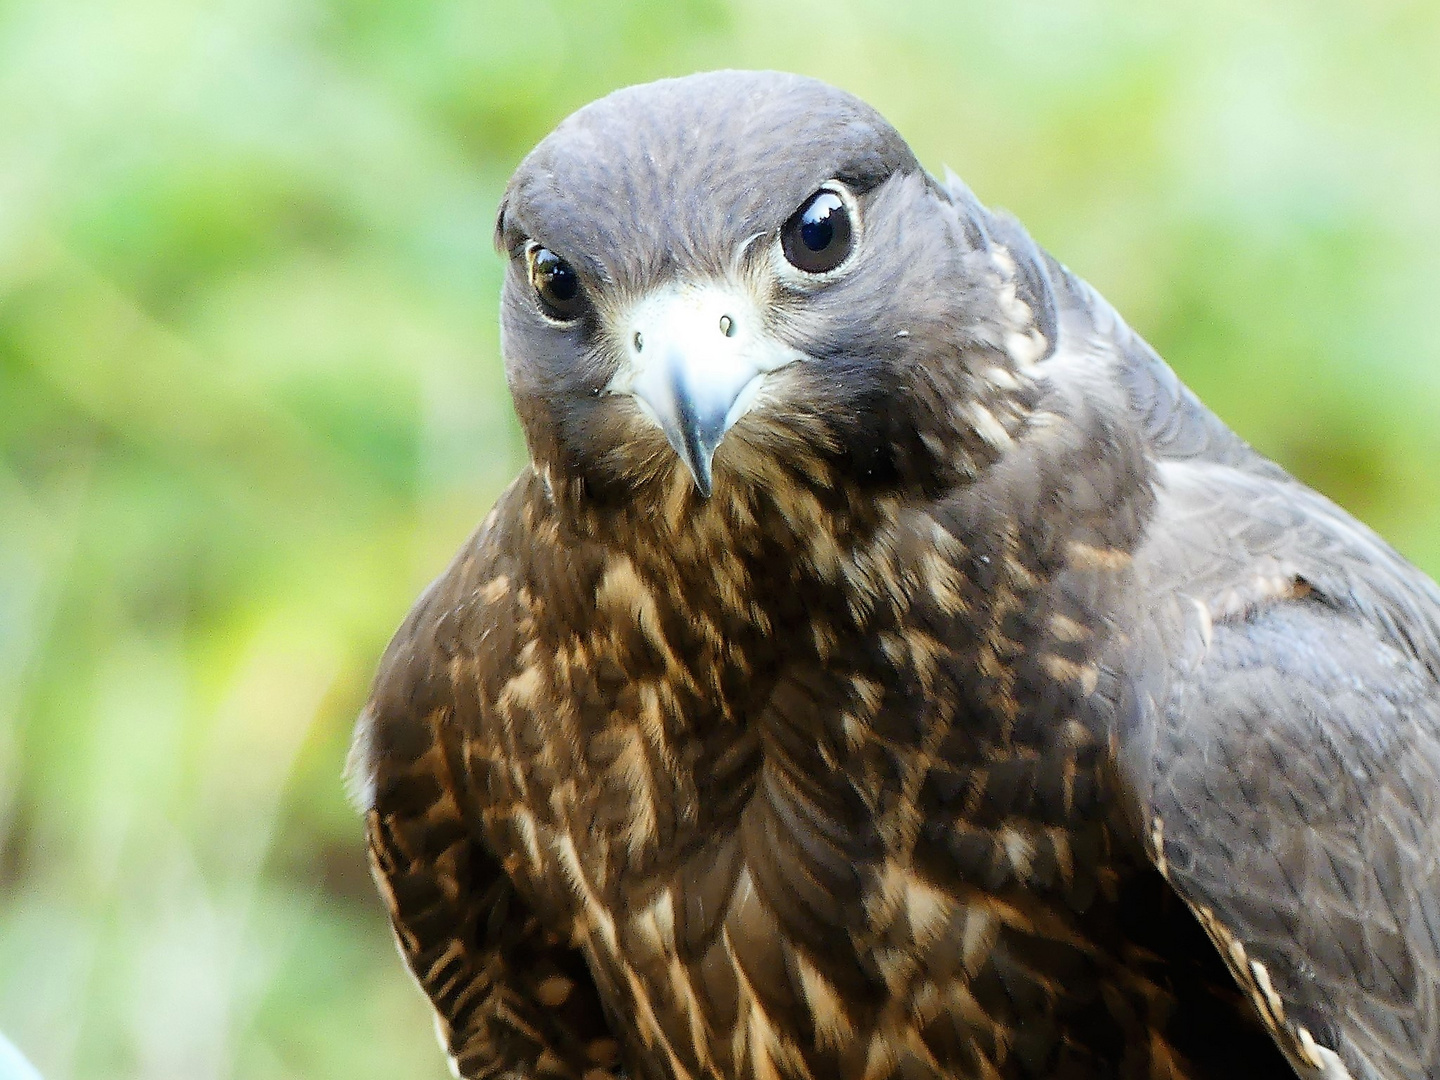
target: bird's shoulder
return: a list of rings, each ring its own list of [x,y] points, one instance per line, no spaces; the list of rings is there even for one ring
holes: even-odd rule
[[[968,247],[994,267],[999,288],[1023,303],[1036,343],[1029,370],[1048,384],[1099,395],[1156,459],[1210,461],[1265,475],[1279,475],[1279,469],[1256,452],[1213,414],[1099,292],[1037,243],[1013,215],[984,206],[958,177],[947,170],[940,185],[953,206]]]
[[[546,621],[536,617],[542,607],[584,603],[566,584],[582,561],[564,554],[542,478],[528,468],[512,482],[443,572],[422,592],[392,637],[380,662],[357,727],[348,769],[353,799],[363,807],[374,804],[376,784],[412,766],[418,750],[438,742],[458,749],[482,732],[480,713],[484,702],[496,699],[528,649],[533,649]]]

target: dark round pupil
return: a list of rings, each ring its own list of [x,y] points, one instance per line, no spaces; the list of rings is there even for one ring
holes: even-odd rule
[[[580,287],[578,276],[569,264],[547,249],[541,249],[534,257],[535,274],[539,285],[552,300],[562,303],[573,299],[578,295]]]
[[[822,192],[813,199],[802,215],[800,226],[800,236],[803,244],[812,252],[823,252],[835,239],[835,225],[832,218],[836,211],[843,210],[843,201],[833,192]]]

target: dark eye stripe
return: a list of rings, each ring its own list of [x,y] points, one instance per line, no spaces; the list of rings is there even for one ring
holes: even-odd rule
[[[811,274],[825,273],[838,267],[850,253],[853,242],[853,229],[849,210],[844,200],[834,190],[822,189],[807,200],[787,221],[781,232],[782,249],[787,260],[798,269]]]

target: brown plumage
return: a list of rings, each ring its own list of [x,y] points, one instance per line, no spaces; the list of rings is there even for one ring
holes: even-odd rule
[[[502,304],[507,371],[533,460],[395,635],[358,728],[351,765],[377,875],[405,955],[438,1015],[460,1076],[857,1079],[1001,1077],[1440,1077],[1440,814],[1440,591],[1365,528],[1254,453],[1203,408],[1102,300],[953,180],[932,180],[879,115],[846,94],[791,75],[720,73],[621,91],[566,120],[519,168],[502,205],[496,242],[512,259]]]

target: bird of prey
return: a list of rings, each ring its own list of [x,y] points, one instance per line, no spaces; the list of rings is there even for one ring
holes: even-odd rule
[[[530,462],[395,634],[358,727],[350,765],[375,871],[405,958],[433,1007],[457,1076],[574,1080],[871,1080],[1440,1078],[1440,590],[1363,525],[1259,455],[1221,423],[1096,293],[952,176],[929,176],[896,131],[862,101],[819,82],[784,74],[720,72],[623,89],[574,113],[523,160],[504,194],[494,236],[509,265],[502,296],[502,351]]]

